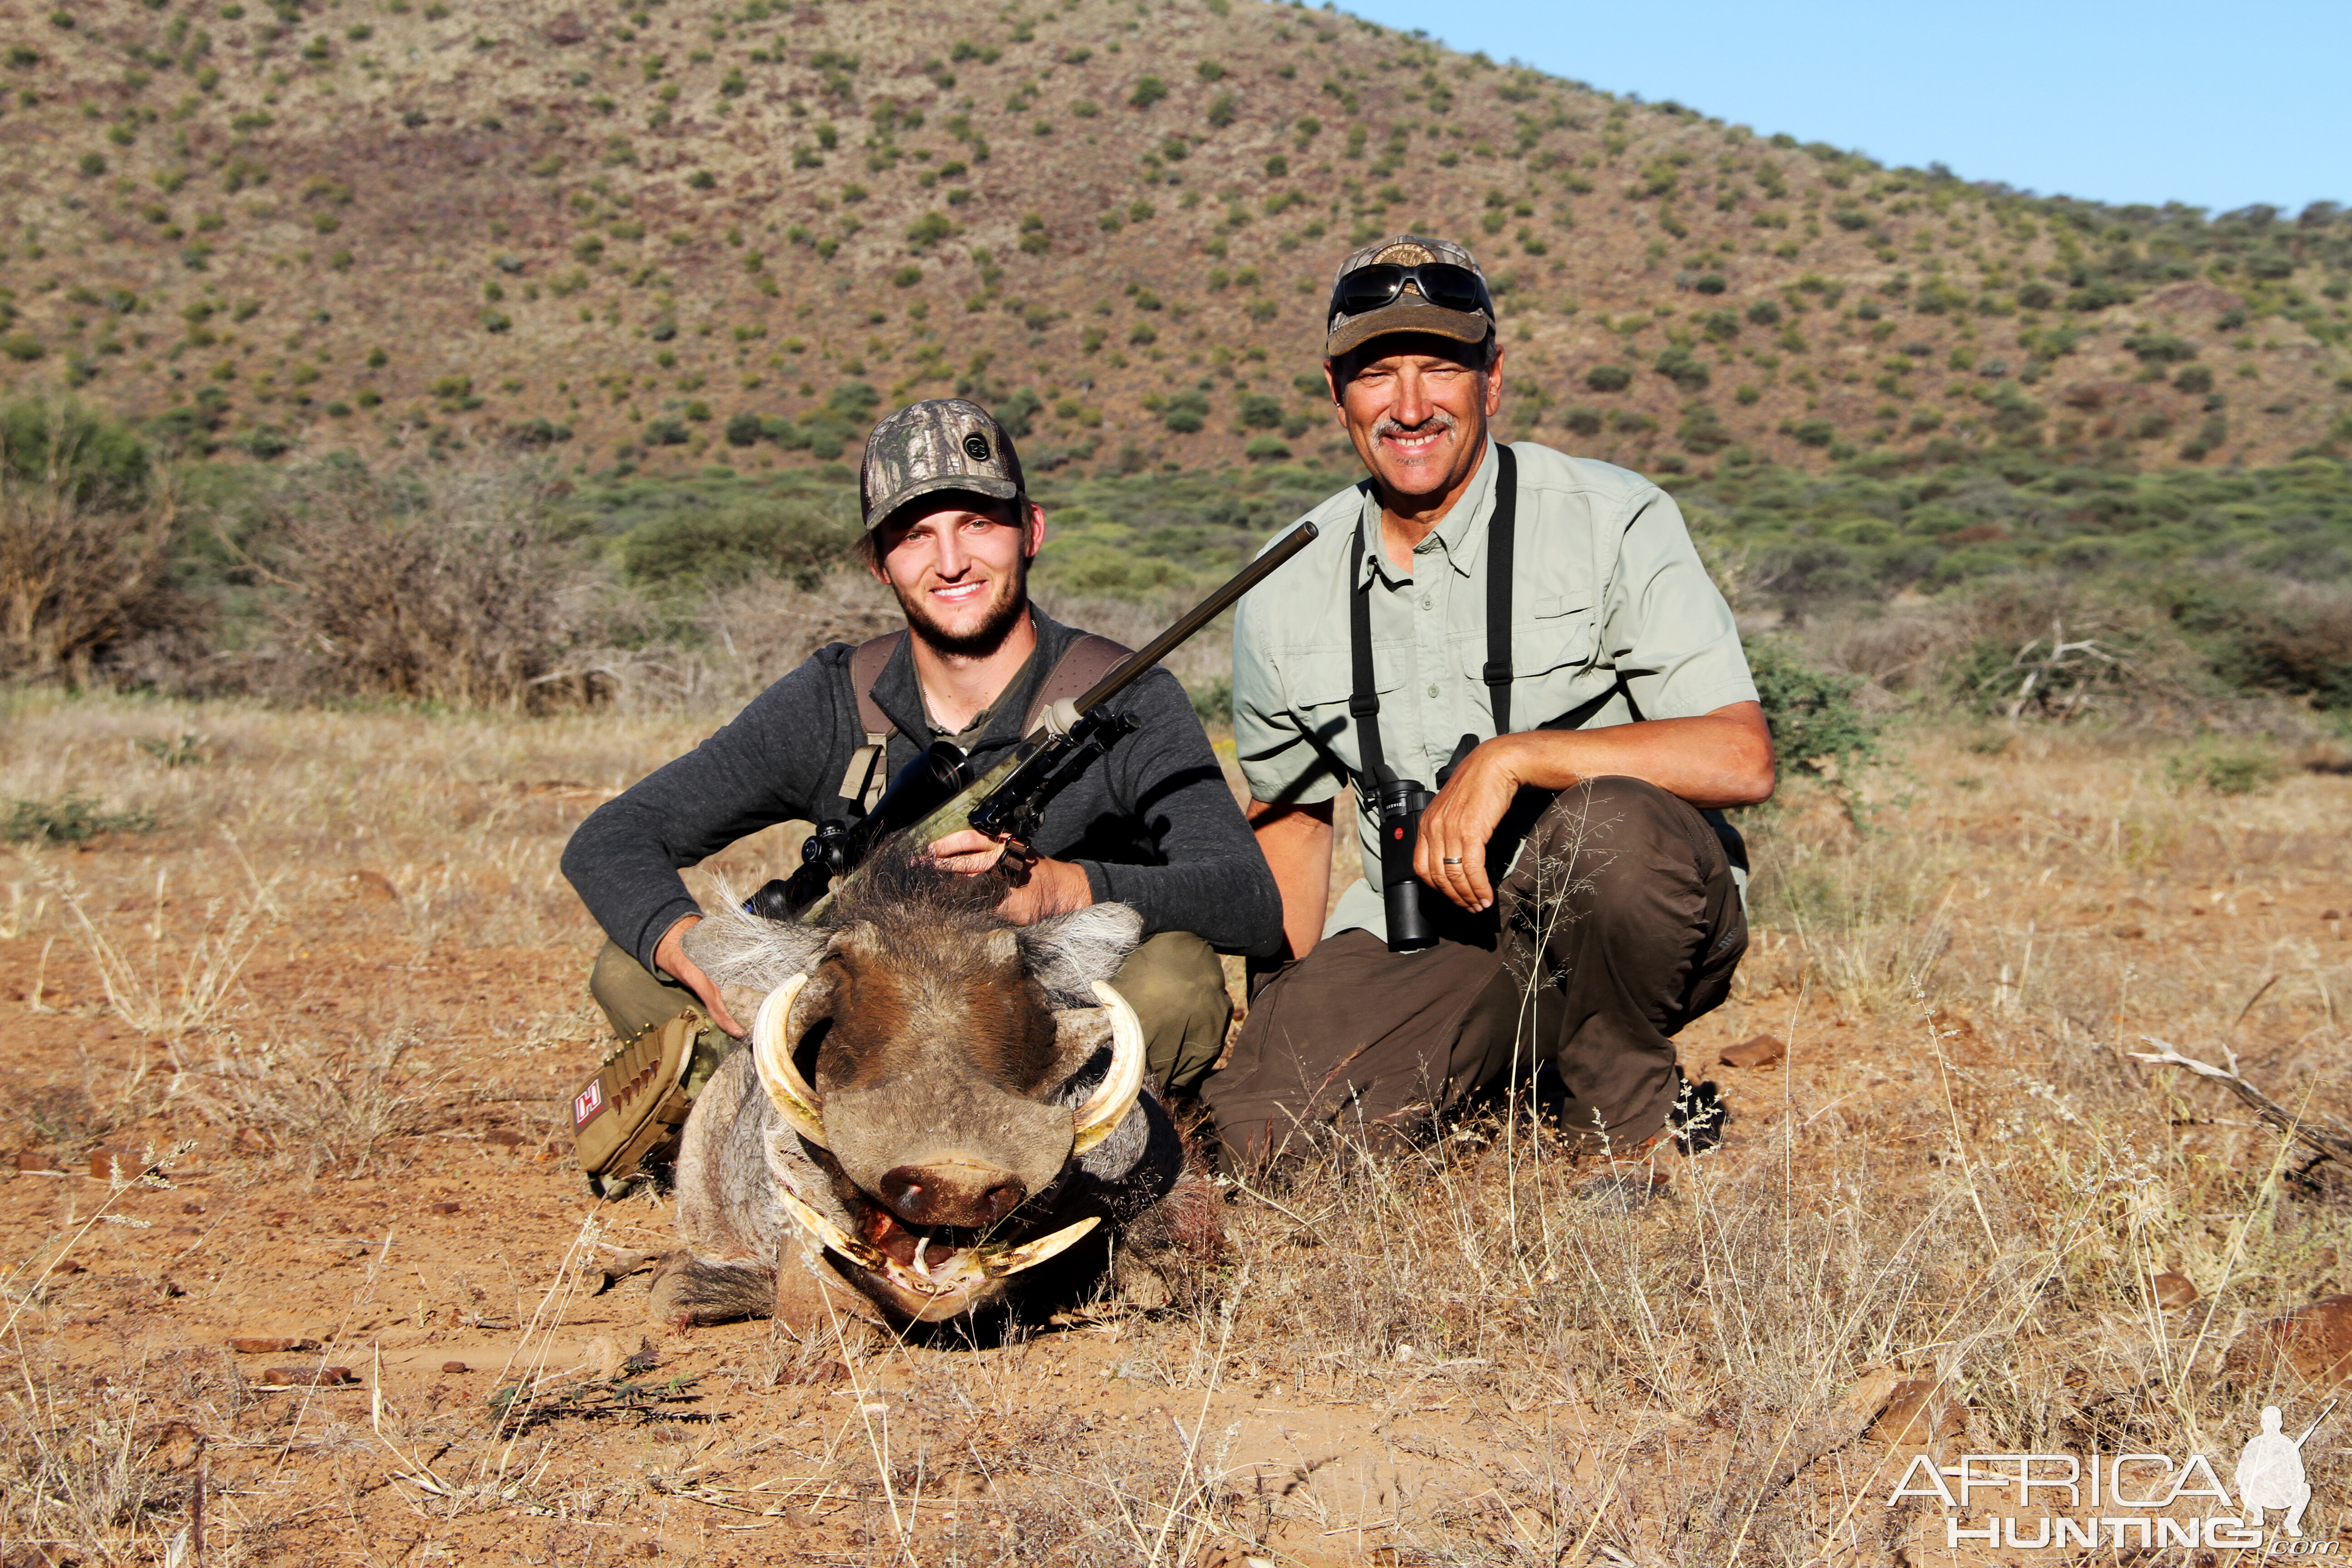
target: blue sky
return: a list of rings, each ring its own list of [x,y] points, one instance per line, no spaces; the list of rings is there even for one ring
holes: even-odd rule
[[[2004,0],[1955,6],[1807,0],[1786,4],[1688,0],[1668,6],[1567,0],[1454,0],[1440,7],[1392,0],[1342,0],[1343,9],[1401,29],[1423,28],[1441,41],[1654,101],[1670,98],[1727,121],[1858,150],[1889,164],[1948,163],[1960,177],[2117,203],[2181,201],[2219,212],[2263,201],[2293,212],[2314,199],[2352,203],[2352,4],[2346,0],[2240,0],[2231,5]]]

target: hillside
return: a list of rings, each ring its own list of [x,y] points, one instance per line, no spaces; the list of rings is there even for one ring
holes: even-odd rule
[[[1961,184],[1464,55],[1339,14],[1234,0],[942,12],[897,3],[585,5],[572,0],[88,4],[8,3],[0,137],[0,376],[14,393],[71,389],[205,449],[545,445],[584,469],[819,465],[854,448],[877,405],[958,389],[991,402],[1025,430],[1034,463],[1108,472],[1339,458],[1315,374],[1329,268],[1349,241],[1407,226],[1471,239],[1503,295],[1511,432],[1671,474],[1761,461],[1815,468],[1876,449],[1940,461],[2000,444],[2126,467],[2276,460],[2352,446],[2352,213],[2112,208]]]

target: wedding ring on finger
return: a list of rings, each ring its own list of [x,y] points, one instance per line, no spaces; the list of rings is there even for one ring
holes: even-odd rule
[[[1447,857],[1442,858],[1441,864],[1450,866],[1457,866],[1463,863],[1462,858]]]

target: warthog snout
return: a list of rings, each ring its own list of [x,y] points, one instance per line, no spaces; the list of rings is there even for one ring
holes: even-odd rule
[[[901,1164],[886,1173],[877,1184],[877,1193],[903,1223],[911,1226],[985,1228],[1005,1218],[1028,1197],[1029,1187],[1018,1175],[975,1161],[950,1157],[919,1164]]]

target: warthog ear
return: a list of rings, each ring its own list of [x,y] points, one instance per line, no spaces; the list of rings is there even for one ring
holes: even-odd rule
[[[720,986],[742,986],[764,993],[774,990],[793,975],[810,970],[834,934],[813,927],[768,920],[743,912],[733,890],[722,882],[718,887],[719,905],[687,933],[684,942],[687,955]]]
[[[1019,931],[1018,939],[1026,965],[1056,1007],[1091,1007],[1097,1005],[1093,984],[1111,979],[1140,940],[1142,919],[1136,910],[1121,903],[1096,904],[1069,914],[1043,921]]]

